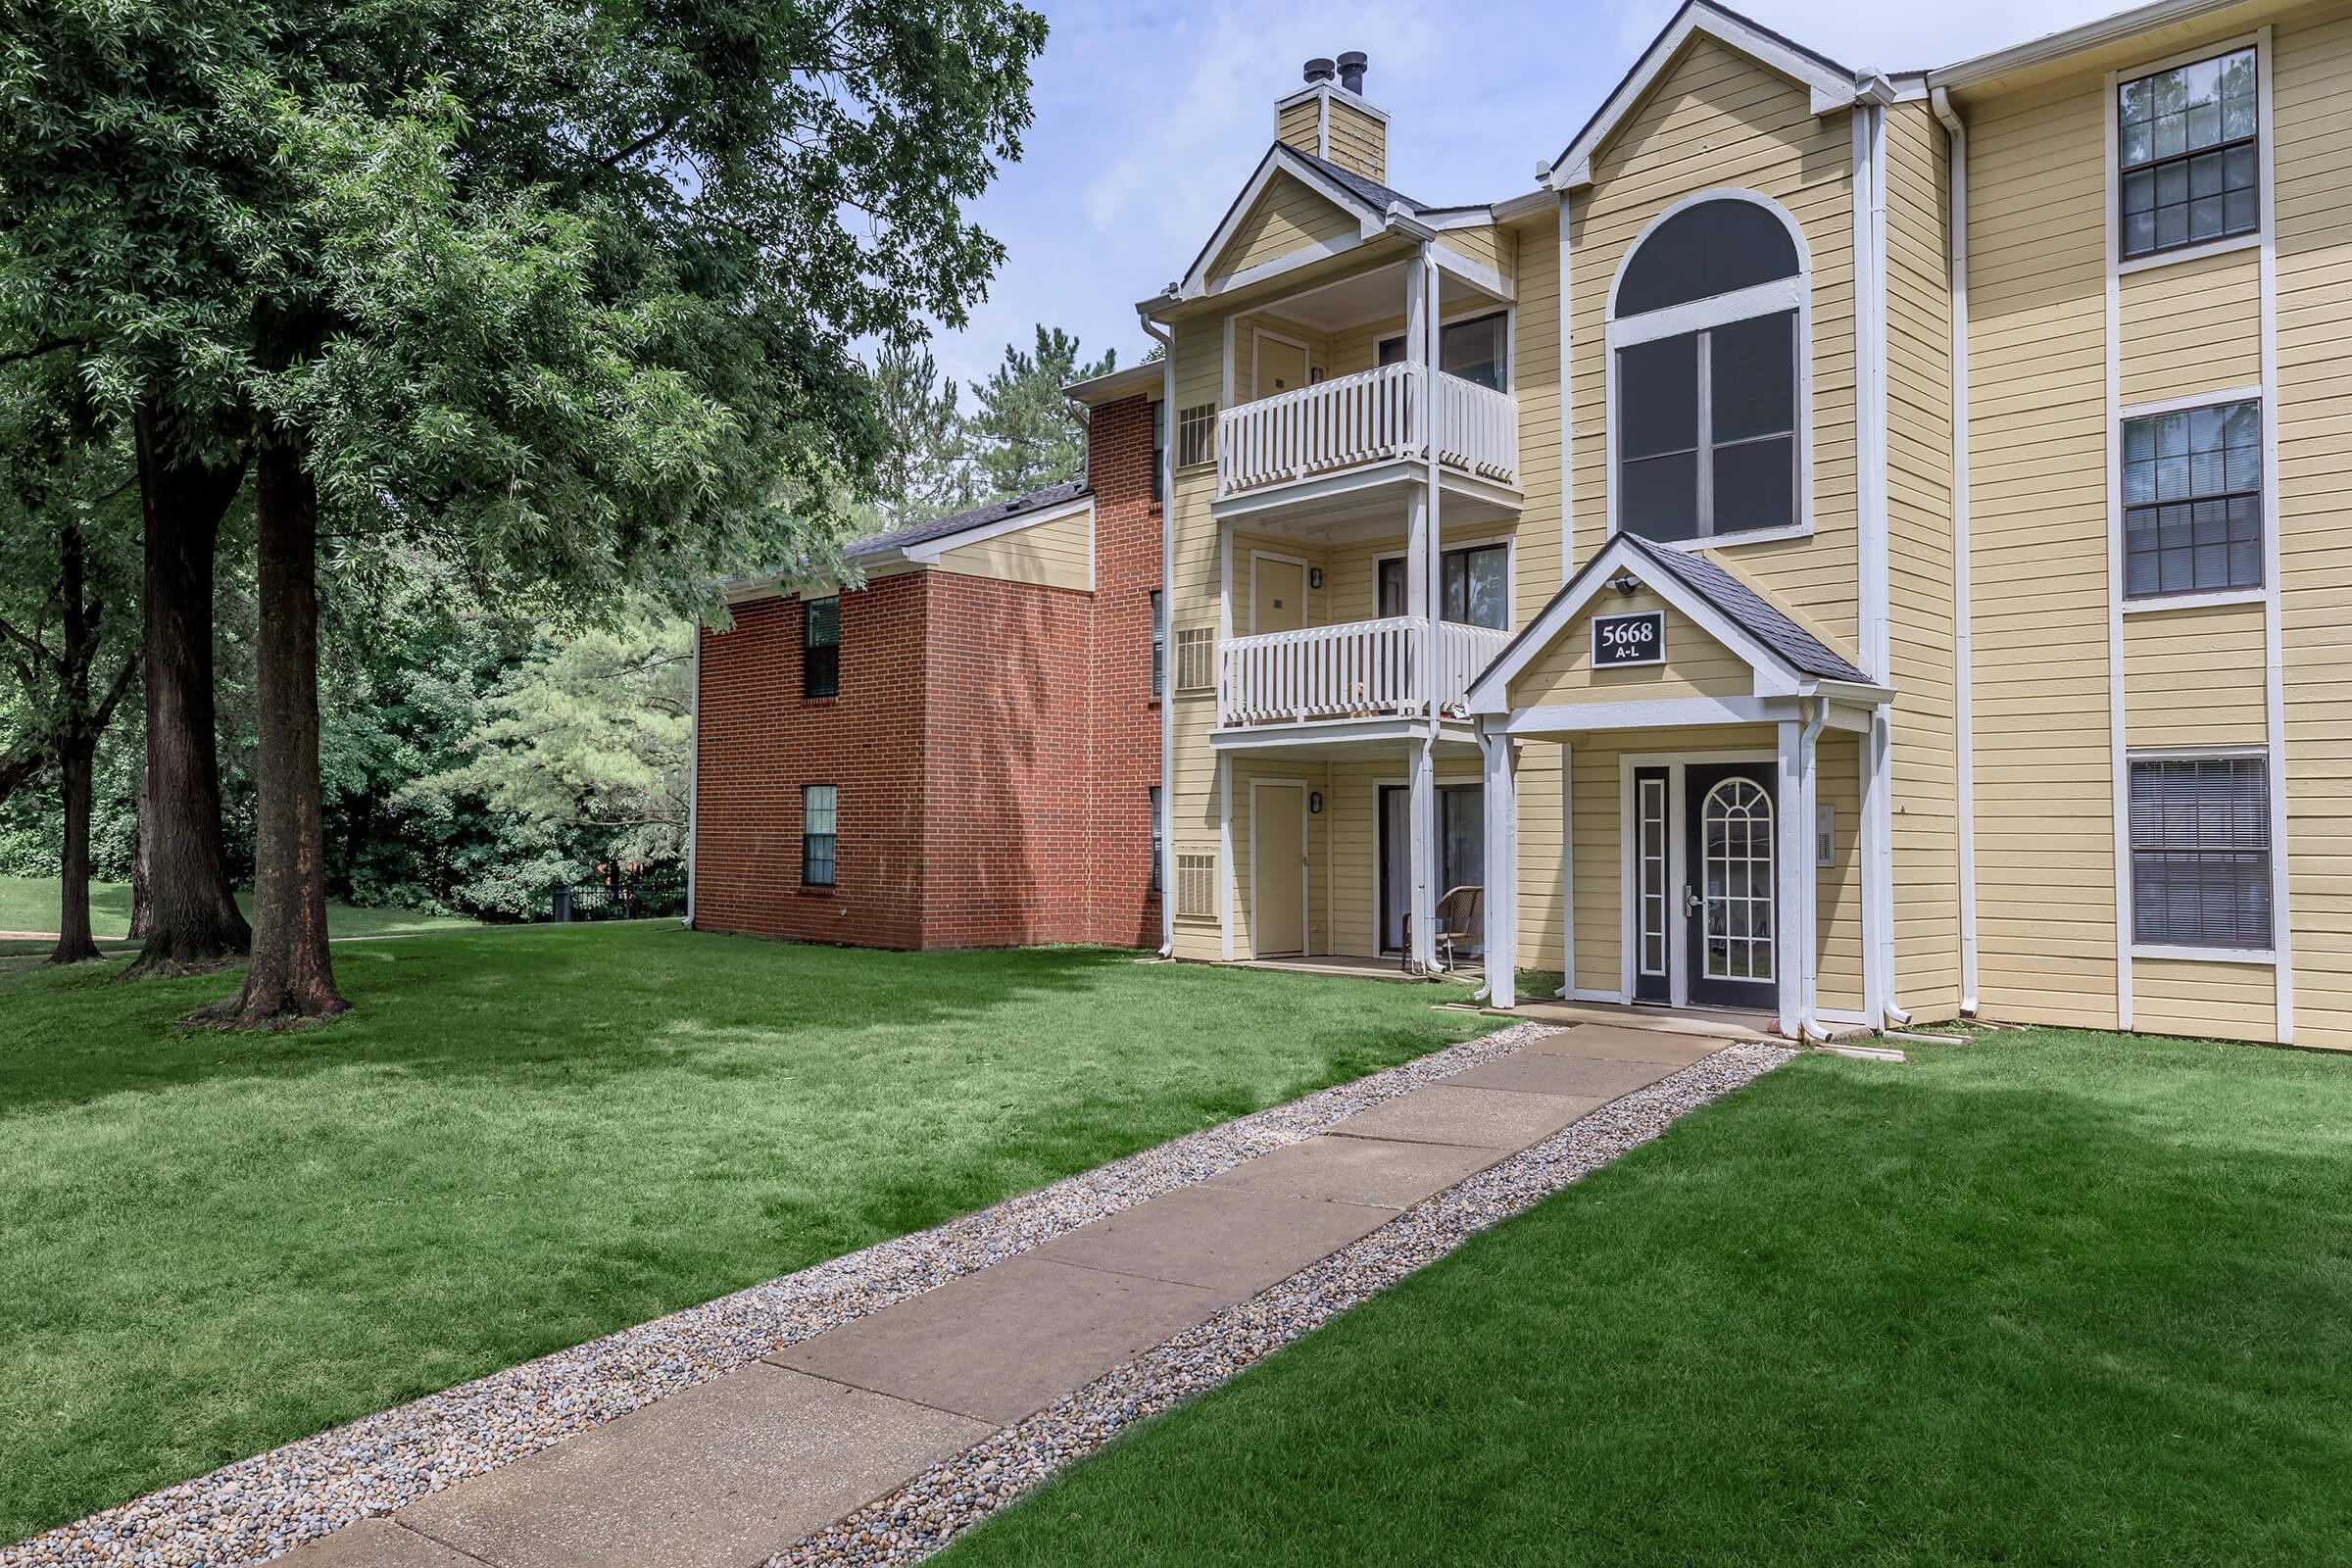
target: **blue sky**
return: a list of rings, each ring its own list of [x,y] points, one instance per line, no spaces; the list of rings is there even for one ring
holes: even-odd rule
[[[1488,201],[1533,189],[1537,161],[1554,156],[1674,11],[1678,0],[1300,0],[1275,5],[1234,0],[1096,4],[1089,0],[1029,0],[1047,13],[1053,32],[1035,74],[1035,117],[1020,165],[1007,167],[974,214],[1009,249],[1006,262],[964,332],[938,334],[935,347],[945,372],[965,383],[985,377],[1008,341],[1028,342],[1041,319],[1076,332],[1090,355],[1114,346],[1125,365],[1147,348],[1132,308],[1184,270],[1272,138],[1273,101],[1298,84],[1302,60],[1356,47],[1371,56],[1365,95],[1392,115],[1390,184],[1427,202]],[[1850,66],[1909,70],[1964,58],[2122,9],[2119,0],[1966,0],[1930,7],[1898,0],[1762,0],[1736,9]]]

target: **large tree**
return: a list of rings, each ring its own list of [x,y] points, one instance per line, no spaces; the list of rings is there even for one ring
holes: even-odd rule
[[[322,529],[332,566],[364,570],[368,539],[405,534],[464,564],[483,594],[613,598],[629,587],[698,604],[713,576],[755,561],[837,569],[841,516],[817,498],[869,491],[884,443],[853,341],[907,336],[923,315],[956,326],[1002,253],[960,215],[1028,123],[1028,63],[1044,42],[1043,19],[1004,0],[899,9],[833,0],[745,8],[720,0],[570,8],[545,0],[434,0],[401,7],[307,0],[1,0],[0,93],[12,106],[0,156],[33,172],[1,184],[0,302],[46,287],[69,298],[0,316],[0,353],[67,352],[128,412],[168,384],[186,460],[251,464],[256,507],[260,800],[254,950],[240,993],[209,1016],[238,1026],[327,1016],[341,1009],[325,943],[318,749],[317,616]],[[136,254],[85,257],[78,209],[113,208],[90,231]],[[93,305],[77,280],[100,269],[114,291]]]
[[[1081,361],[1079,339],[1059,329],[1039,324],[1033,350],[1007,345],[1004,361],[988,380],[975,388],[976,410],[967,423],[991,492],[999,498],[1028,493],[1084,474],[1086,454],[1084,410],[1073,406],[1062,390],[1071,383],[1110,372],[1115,367],[1115,350],[1091,363]]]
[[[875,503],[892,526],[904,526],[968,508],[976,500],[973,464],[956,380],[942,377],[934,355],[927,346],[905,342],[882,346],[870,368],[877,413],[888,442],[877,478]]]

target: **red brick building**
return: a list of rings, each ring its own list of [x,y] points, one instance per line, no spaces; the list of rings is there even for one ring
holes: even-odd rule
[[[909,950],[1079,942],[1156,948],[1163,939],[1153,835],[1162,745],[1153,615],[1161,572],[1160,508],[1152,492],[1159,368],[1152,364],[1072,389],[1091,409],[1088,478],[867,539],[850,549],[866,583],[838,593],[747,583],[730,595],[733,629],[703,632],[699,649],[689,922],[699,929]]]

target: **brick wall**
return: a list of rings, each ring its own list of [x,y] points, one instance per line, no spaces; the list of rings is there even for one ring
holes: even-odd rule
[[[1090,477],[1096,489],[1096,588],[1093,594],[927,570],[883,579],[841,598],[841,696],[830,701],[801,699],[801,604],[771,599],[737,607],[733,631],[703,634],[695,924],[706,929],[896,948],[986,947],[1065,941],[1156,947],[1161,923],[1151,878],[1149,791],[1159,782],[1160,710],[1151,695],[1151,596],[1160,571],[1159,510],[1150,502],[1151,418],[1145,398],[1096,410]],[[828,892],[800,887],[801,785],[831,782],[839,789],[839,882]]]
[[[798,600],[766,599],[735,607],[733,630],[703,633],[698,723],[695,922],[699,928],[788,938],[905,948],[922,946],[921,840],[923,573],[885,578],[840,598],[841,672],[837,698],[802,698],[803,605]],[[831,782],[838,791],[837,885],[829,890],[802,887],[801,786]]]

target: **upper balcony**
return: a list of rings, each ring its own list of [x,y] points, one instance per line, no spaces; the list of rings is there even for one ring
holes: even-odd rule
[[[1217,688],[1220,730],[1272,725],[1314,725],[1320,721],[1459,716],[1471,684],[1511,640],[1509,631],[1446,621],[1432,625],[1424,616],[1402,615],[1229,639],[1220,644]]]
[[[1519,490],[1519,420],[1515,398],[1463,377],[1400,362],[1263,397],[1224,411],[1218,419],[1216,499],[1220,515],[1254,509],[1229,505],[1237,501],[1280,501],[1282,492],[1315,484],[1324,495],[1353,491],[1361,486],[1329,481],[1388,477],[1382,470],[1429,463],[1433,439],[1441,471],[1514,494]]]

